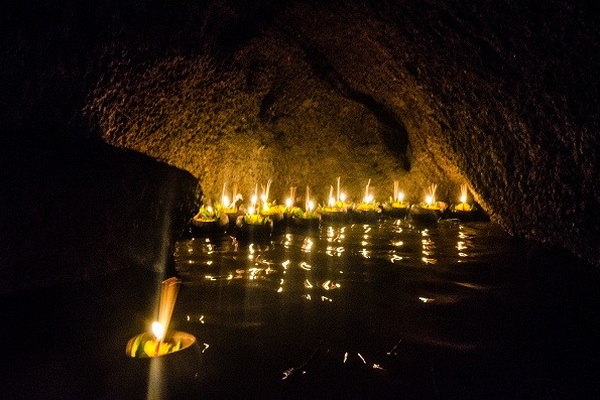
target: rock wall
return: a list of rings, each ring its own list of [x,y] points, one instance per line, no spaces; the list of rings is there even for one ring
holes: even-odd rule
[[[98,144],[73,145],[73,143],[49,146],[36,142],[23,147],[2,147],[0,154],[6,163],[0,172],[0,258],[0,294],[89,279],[129,268],[149,269],[160,279],[174,274],[173,252],[175,240],[180,237],[196,207],[199,190],[197,180],[188,173],[158,162],[138,153],[114,149]]]
[[[72,6],[61,8],[47,2],[41,29],[30,31],[20,26],[8,39],[9,60],[36,62],[24,72],[14,67],[3,68],[4,77],[27,83],[9,88],[13,101],[4,100],[3,119],[12,126],[57,120],[81,125],[112,145],[133,149],[188,171],[201,180],[207,197],[218,197],[223,183],[237,186],[247,197],[254,186],[273,178],[272,194],[281,198],[290,186],[310,186],[322,200],[338,175],[352,196],[358,198],[369,178],[377,196],[389,196],[393,180],[399,180],[412,201],[420,200],[427,184],[439,183],[439,198],[454,201],[460,183],[467,183],[477,201],[511,233],[562,246],[593,262],[600,263],[600,181],[598,177],[599,82],[595,78],[599,63],[599,21],[590,4],[583,2],[478,1],[467,4],[456,1],[269,1],[225,1],[174,5],[152,0],[131,2],[99,2],[90,9]],[[35,7],[14,6],[2,15],[16,18],[30,17]]]

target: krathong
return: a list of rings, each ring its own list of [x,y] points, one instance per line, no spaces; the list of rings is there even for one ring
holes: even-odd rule
[[[474,208],[467,202],[468,198],[468,189],[466,184],[461,184],[460,191],[461,189],[461,195],[459,199],[460,202],[453,208],[457,211],[470,211]]]
[[[126,354],[133,358],[150,358],[162,356],[182,350],[194,344],[196,340],[193,336],[184,332],[170,331],[170,323],[177,297],[181,281],[175,277],[171,277],[161,283],[161,289],[160,293],[157,319],[151,325],[151,332],[146,332],[135,336],[129,340],[126,349]]]

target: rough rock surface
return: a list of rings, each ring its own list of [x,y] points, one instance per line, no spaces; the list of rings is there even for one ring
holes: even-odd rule
[[[100,130],[99,135],[109,144],[137,150],[198,176],[208,197],[217,197],[224,181],[248,194],[255,185],[274,179],[272,193],[281,198],[289,186],[309,186],[323,199],[338,175],[352,196],[358,197],[369,178],[378,196],[390,195],[393,180],[398,180],[413,201],[420,199],[430,182],[440,183],[439,198],[454,201],[459,183],[467,182],[476,200],[511,233],[563,246],[596,263],[600,262],[599,102],[597,72],[600,57],[599,20],[590,5],[580,2],[478,1],[467,4],[456,1],[218,1],[175,6],[149,0],[127,3],[105,2],[93,9],[50,6],[50,21],[31,31],[21,28],[7,38],[9,61],[38,62],[34,67],[4,67],[4,76],[28,85],[14,84],[3,97],[2,119],[11,127],[57,120]],[[2,15],[15,18],[28,16],[27,6],[15,6]]]
[[[49,286],[94,278],[124,269],[150,270],[159,279],[174,275],[173,251],[176,239],[181,236],[197,203],[198,183],[191,174],[161,163],[141,154],[97,145],[74,146],[70,144],[47,147],[38,143],[24,148],[1,146],[0,155],[6,163],[0,174],[0,202],[3,206],[0,210],[0,294]]]

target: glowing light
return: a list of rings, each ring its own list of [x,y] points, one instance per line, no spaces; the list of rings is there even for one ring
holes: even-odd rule
[[[285,202],[285,204],[288,209],[291,208],[293,204],[293,200],[291,198],[287,198]]]
[[[466,184],[461,184],[461,186],[460,191],[461,189],[460,203],[467,203],[467,199],[468,189]]]
[[[277,291],[277,293],[282,293],[283,292],[283,288],[281,287],[279,287]]]
[[[360,357],[364,364],[366,364],[366,362],[363,356],[359,353],[356,354]]]
[[[312,289],[314,287],[308,279],[307,278],[304,282],[304,287],[307,289]]]
[[[314,201],[310,200],[309,199],[307,206],[307,211],[313,211],[315,207]]]
[[[348,353],[347,351],[344,355],[343,363],[346,363],[348,357]]]
[[[287,268],[290,263],[290,260],[289,259],[287,260],[283,262],[282,263],[282,267],[283,265],[284,269],[288,269]]]
[[[254,214],[256,210],[254,206],[250,206],[248,209],[248,214],[252,215]]]
[[[301,248],[304,252],[310,252],[312,249],[314,243],[313,242],[310,238],[305,238],[305,239]]]
[[[164,326],[159,322],[158,321],[154,321],[151,328],[153,333],[158,341],[160,341],[164,338],[165,332]]]
[[[402,192],[398,192],[397,197],[396,195],[396,200],[400,202],[404,202],[403,201],[405,197],[404,193]]]
[[[436,202],[435,194],[437,189],[438,184],[432,184],[428,187],[425,201],[427,205],[431,206],[432,205]]]
[[[347,195],[345,193],[341,193],[339,198],[341,202],[345,202],[347,198]]]
[[[370,203],[373,201],[373,197],[369,192],[369,188],[371,181],[371,179],[369,179],[367,184],[366,185],[365,190],[365,194],[364,199],[363,199],[365,203]]]
[[[224,195],[222,198],[222,202],[223,206],[227,206],[226,207],[230,205],[230,200],[228,196]]]
[[[417,298],[424,303],[426,303],[433,302],[435,300],[431,298],[422,297]]]
[[[335,199],[333,197],[329,197],[328,204],[328,206],[333,207],[335,204]]]
[[[312,268],[312,266],[304,261],[299,264],[300,268],[304,269],[305,270],[311,270]]]

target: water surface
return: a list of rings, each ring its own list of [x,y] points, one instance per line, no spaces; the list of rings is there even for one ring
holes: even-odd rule
[[[386,220],[373,224],[326,224],[317,232],[282,231],[269,240],[255,243],[239,243],[233,237],[191,238],[179,242],[175,254],[177,268],[184,282],[174,318],[175,327],[195,334],[204,350],[198,384],[204,394],[213,396],[278,397],[347,397],[434,398],[554,396],[592,391],[587,375],[592,362],[585,354],[592,346],[587,335],[592,311],[577,291],[565,290],[557,272],[564,262],[545,250],[510,237],[492,223],[465,223],[447,220],[433,226],[419,226],[405,220]]]

